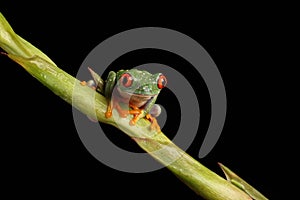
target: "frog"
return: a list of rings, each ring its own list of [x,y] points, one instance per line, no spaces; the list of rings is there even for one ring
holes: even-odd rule
[[[107,101],[107,109],[105,113],[105,117],[108,118],[112,117],[113,113],[113,109],[116,109],[120,117],[124,118],[130,115],[134,116],[130,119],[129,124],[135,126],[139,119],[144,118],[151,122],[150,129],[160,132],[161,130],[156,118],[161,114],[161,107],[155,103],[161,90],[167,86],[167,79],[165,75],[159,72],[153,74],[145,70],[140,70],[135,68],[129,69],[123,69],[116,71],[110,71],[105,81],[93,70],[89,66],[88,69],[93,79],[90,80],[83,85],[87,85],[103,95]],[[126,104],[128,109],[124,109],[122,105]]]

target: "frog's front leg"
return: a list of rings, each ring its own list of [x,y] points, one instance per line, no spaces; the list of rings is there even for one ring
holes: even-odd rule
[[[114,107],[114,105],[112,101],[109,101],[107,107],[107,111],[106,109],[105,116],[106,118],[110,118],[112,115],[112,111]]]
[[[116,79],[116,73],[112,71],[110,71],[107,78],[105,82],[104,89],[103,93],[106,98],[107,102],[107,110],[104,117],[109,118],[112,116],[112,112],[113,108],[117,108],[119,104],[117,103],[113,97],[113,90],[115,85]]]
[[[133,115],[133,117],[130,121],[130,125],[135,125],[137,121],[145,115],[143,112],[144,111],[140,109],[136,106],[130,104],[129,106],[133,109],[131,110],[129,110],[128,113],[132,115]]]

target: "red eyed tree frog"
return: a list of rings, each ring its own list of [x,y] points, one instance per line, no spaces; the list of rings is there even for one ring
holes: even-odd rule
[[[130,121],[130,125],[135,125],[138,120],[142,118],[147,118],[151,123],[151,130],[156,129],[154,130],[160,131],[160,127],[157,122],[156,117],[160,115],[161,110],[159,106],[155,102],[162,88],[166,87],[167,81],[165,76],[161,73],[152,74],[146,71],[142,70],[135,69],[125,70],[120,70],[116,72],[110,71],[107,78],[104,82],[98,74],[94,72],[91,68],[88,68],[93,78],[93,80],[88,81],[86,84],[102,94],[106,97],[108,105],[107,110],[105,114],[106,118],[110,118],[112,115],[112,110],[116,109],[121,117],[126,117],[128,114],[133,115],[132,119]],[[125,109],[120,106],[120,103],[127,104],[129,109]]]

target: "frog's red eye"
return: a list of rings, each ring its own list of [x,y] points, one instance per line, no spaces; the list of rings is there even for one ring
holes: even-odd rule
[[[165,76],[164,75],[160,75],[158,79],[157,84],[158,88],[161,89],[165,87],[167,83],[167,80]]]
[[[121,84],[125,87],[130,87],[132,85],[133,81],[133,79],[131,75],[127,73],[126,73],[122,75],[120,80]]]

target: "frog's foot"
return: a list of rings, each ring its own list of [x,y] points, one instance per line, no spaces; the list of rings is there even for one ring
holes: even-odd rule
[[[132,126],[136,124],[139,119],[141,118],[141,114],[133,114],[133,117],[130,121],[130,125],[132,125]],[[130,113],[132,114],[131,111]]]
[[[86,86],[87,84],[87,82],[86,81],[82,81],[79,83],[83,86]]]
[[[106,118],[110,118],[112,115],[112,110],[115,109],[116,109],[119,114],[120,117],[124,118],[128,116],[128,114],[134,115],[133,119],[131,120],[130,124],[133,125],[137,122],[140,117],[139,116],[142,112],[143,111],[136,107],[135,107],[131,110],[123,109],[118,102],[119,101],[112,101],[108,104],[107,109],[107,110],[105,114]]]
[[[93,89],[94,90],[96,90],[96,84],[94,80],[89,80],[88,82],[84,81],[82,81],[79,83],[83,86],[87,86]]]
[[[107,109],[105,113],[105,117],[108,118],[110,118],[112,115],[113,104],[110,102],[107,107]]]
[[[151,114],[147,113],[149,114],[146,114],[145,118],[151,122],[151,124],[150,129],[152,130],[156,130],[157,132],[161,132],[160,126],[159,125],[155,117],[151,116]]]
[[[96,90],[96,87],[93,86],[94,82],[95,81],[91,80],[87,82],[86,81],[82,81],[79,83],[83,86],[87,86],[93,89],[94,90]],[[87,116],[90,121],[94,122],[98,122],[97,118],[91,117],[92,116]]]
[[[130,125],[135,125],[140,118],[141,118],[143,113],[142,114],[142,110],[137,107],[133,105],[131,105],[129,106],[133,109],[131,110],[129,110],[128,113],[132,115],[133,115],[133,117],[130,121]]]

